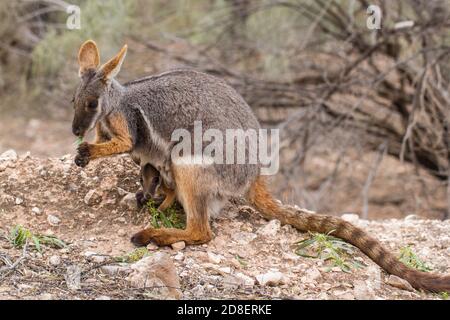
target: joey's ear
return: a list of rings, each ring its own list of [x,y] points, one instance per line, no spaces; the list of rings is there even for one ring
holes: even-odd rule
[[[93,40],[89,40],[84,42],[79,51],[78,56],[79,68],[79,75],[81,76],[86,70],[91,69],[96,69],[100,62],[100,58],[98,49],[96,44]]]
[[[119,72],[122,64],[126,55],[127,49],[127,45],[124,45],[118,54],[107,62],[101,66],[100,70],[103,74],[104,79],[106,80],[110,80],[116,76]]]

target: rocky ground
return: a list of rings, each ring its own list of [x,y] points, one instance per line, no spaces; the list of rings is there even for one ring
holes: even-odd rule
[[[12,150],[0,155],[0,299],[141,299],[164,298],[205,299],[399,299],[442,299],[446,296],[415,291],[397,279],[389,277],[356,248],[353,258],[363,266],[347,272],[320,259],[306,258],[295,254],[296,242],[309,236],[288,226],[280,226],[277,221],[265,221],[251,208],[240,202],[230,204],[212,224],[215,237],[209,244],[185,247],[182,242],[172,247],[159,248],[150,244],[144,258],[117,260],[135,250],[128,238],[150,220],[147,210],[137,210],[133,195],[138,189],[138,170],[129,157],[124,156],[94,161],[84,169],[76,167],[70,154],[60,158],[40,159],[26,154],[19,157]],[[355,215],[346,215],[346,218],[377,236],[387,247],[395,251],[407,245],[436,272],[450,273],[450,221],[426,220],[413,216],[400,220],[369,221],[360,219]],[[42,245],[41,252],[36,250],[31,239],[22,249],[12,246],[9,233],[17,225],[22,225],[34,234],[54,235],[68,244],[60,249]]]

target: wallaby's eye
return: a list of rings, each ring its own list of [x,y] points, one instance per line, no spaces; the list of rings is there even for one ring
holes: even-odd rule
[[[88,103],[88,108],[91,109],[96,109],[98,105],[98,100],[90,100]]]

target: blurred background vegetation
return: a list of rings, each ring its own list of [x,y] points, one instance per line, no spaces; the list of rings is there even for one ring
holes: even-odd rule
[[[78,80],[77,51],[82,42],[91,37],[100,46],[102,62],[111,57],[126,42],[130,49],[118,80],[122,82],[179,67],[195,68],[224,78],[244,96],[264,126],[282,128],[282,170],[273,180],[273,189],[283,201],[293,202],[311,209],[329,212],[357,212],[368,218],[402,217],[411,214],[443,219],[449,217],[450,189],[449,185],[450,155],[450,136],[448,131],[450,99],[450,4],[449,0],[380,0],[367,2],[363,0],[129,0],[71,0],[19,0],[0,2],[0,152],[10,148],[40,156],[60,156],[74,151],[70,129],[72,110],[70,102]],[[81,10],[81,29],[69,30],[66,25],[68,5],[78,5]],[[367,26],[369,4],[378,5],[382,12],[381,29],[371,30]]]

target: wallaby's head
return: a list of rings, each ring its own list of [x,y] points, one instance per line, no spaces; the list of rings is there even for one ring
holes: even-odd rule
[[[100,57],[98,48],[94,41],[88,39],[81,47],[78,54],[79,70],[80,82],[76,90],[73,100],[73,104],[75,112],[72,124],[72,130],[74,135],[82,137],[89,131],[94,128],[98,120],[104,115],[108,108],[108,102],[107,95],[109,87],[111,86],[112,80],[119,72],[127,51],[127,45],[124,45],[118,54],[100,67]]]

